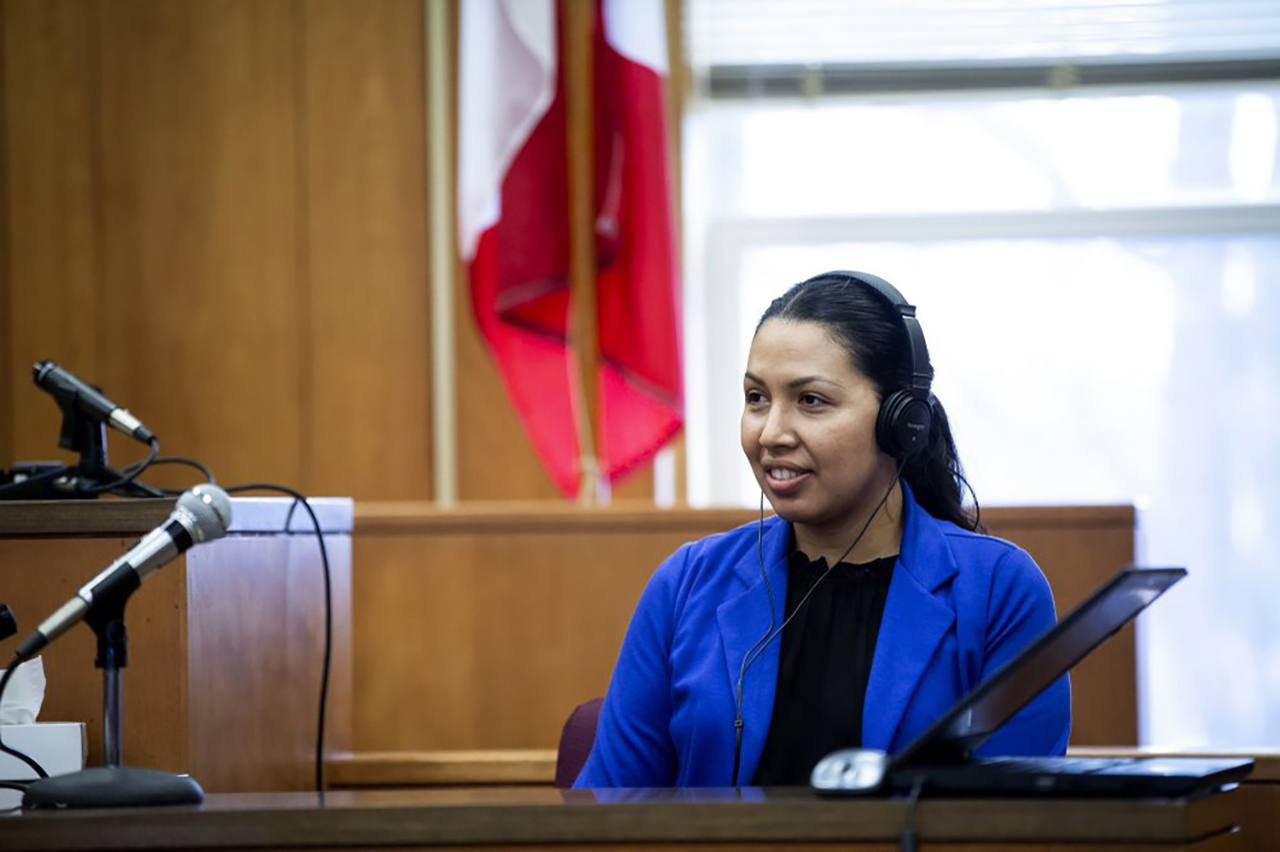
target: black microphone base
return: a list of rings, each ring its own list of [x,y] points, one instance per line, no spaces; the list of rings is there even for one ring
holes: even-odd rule
[[[204,793],[199,784],[192,778],[149,769],[122,767],[94,767],[76,772],[35,781],[26,786],[22,802],[24,808],[47,807],[74,808],[103,808],[195,804],[203,803]]]

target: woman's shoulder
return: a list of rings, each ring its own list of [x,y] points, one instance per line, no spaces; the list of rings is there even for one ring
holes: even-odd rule
[[[993,583],[1029,584],[1033,586],[1047,588],[1047,582],[1042,571],[1029,553],[1016,543],[981,531],[967,529],[949,521],[940,520],[930,517],[932,522],[941,534],[961,573],[980,573]]]
[[[715,533],[684,543],[664,562],[662,569],[677,570],[730,568],[741,559],[754,552],[759,537],[771,535],[778,525],[785,523],[773,515],[761,521],[751,521],[733,529]]]
[[[660,565],[654,576],[654,581],[675,583],[680,586],[716,582],[733,577],[740,562],[749,558],[755,565],[758,543],[762,537],[768,550],[770,537],[783,532],[778,526],[786,523],[780,519],[772,516],[760,521],[752,521],[733,529],[709,535],[683,544]]]
[[[995,558],[1015,554],[1029,557],[1025,550],[1013,542],[990,534],[984,531],[967,529],[952,522],[933,519],[951,548],[962,553]]]

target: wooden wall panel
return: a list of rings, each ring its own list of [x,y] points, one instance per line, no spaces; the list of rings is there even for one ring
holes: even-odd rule
[[[427,499],[431,497],[430,364],[430,293],[427,272],[426,152],[423,3],[419,0],[380,0],[355,4],[341,0],[310,0],[299,7],[303,62],[301,115],[305,117],[305,199],[299,210],[306,219],[305,252],[310,288],[306,354],[310,403],[307,420],[306,481],[315,493],[342,493],[366,499]]]
[[[3,48],[0,216],[5,259],[0,298],[0,462],[71,457],[56,448],[59,410],[29,383],[28,365],[42,356],[57,359],[140,416],[160,435],[165,452],[205,459],[225,481],[280,480],[317,493],[355,494],[363,499],[428,499],[431,495],[430,379],[423,12],[421,0],[257,2],[253,0],[0,0]],[[534,453],[474,326],[465,276],[458,276],[456,296],[460,500],[561,500]],[[614,488],[616,500],[652,499],[652,473],[648,466]],[[144,448],[113,435],[110,450],[117,465],[140,458]],[[173,485],[191,481],[189,470],[150,478]]]
[[[9,262],[10,258],[8,212],[9,187],[8,176],[8,134],[7,57],[8,7],[4,0],[0,0],[0,410],[11,407],[12,392],[10,343],[12,332],[9,292]],[[0,414],[0,468],[13,459],[13,419]]]
[[[357,751],[389,749],[554,748],[562,723],[576,703],[604,693],[625,628],[643,587],[656,565],[683,542],[733,525],[744,513],[581,512],[570,507],[555,513],[505,507],[436,513],[424,507],[357,504],[353,589],[354,747]]]
[[[288,4],[237,0],[175,4],[164,0],[132,0],[96,6],[101,20],[101,155],[103,166],[103,295],[99,323],[110,335],[94,374],[159,434],[167,451],[201,458],[227,481],[298,481],[301,409],[296,228],[296,121],[292,73],[293,27]]]
[[[355,750],[554,749],[562,724],[575,704],[604,693],[624,631],[643,587],[658,564],[684,542],[752,520],[750,510],[547,511],[532,507],[470,507],[452,512],[433,511],[424,505],[357,504],[353,613]],[[992,532],[1013,539],[1028,549],[1050,578],[1062,613],[1133,557],[1133,513],[1130,508],[991,509],[987,517]],[[1100,649],[1073,676],[1074,744],[1125,745],[1138,741],[1133,636],[1127,632]]]
[[[30,383],[30,365],[39,358],[53,358],[73,370],[93,370],[104,347],[97,252],[100,225],[98,176],[95,171],[92,83],[96,77],[93,61],[93,7],[83,0],[7,0],[4,4],[5,168],[6,269],[8,281],[7,318],[0,345],[5,351],[6,380],[0,410],[12,437],[7,445],[0,444],[0,466],[16,459],[71,458],[56,447],[61,417],[55,404]]]
[[[1134,534],[1136,520],[1132,508],[1100,508],[1076,507],[1052,525],[1043,523],[1044,508],[1001,508],[983,512],[989,533],[1017,542],[1036,559],[1051,581],[1059,616],[1070,612],[1106,578],[1135,559]],[[1139,710],[1136,690],[1115,687],[1137,683],[1135,628],[1131,624],[1110,640],[1108,645],[1083,660],[1072,672],[1073,714],[1072,743],[1083,745],[1128,745],[1137,743]]]

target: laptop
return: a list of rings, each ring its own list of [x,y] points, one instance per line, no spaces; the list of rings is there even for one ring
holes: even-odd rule
[[[911,790],[918,784],[927,792],[1008,795],[1032,794],[1185,797],[1210,792],[1245,778],[1254,767],[1251,759],[1203,757],[1010,757],[974,758],[974,751],[1031,700],[1132,619],[1188,572],[1181,568],[1130,568],[1123,569],[1056,625],[955,704],[940,719],[895,755],[864,749],[841,750],[820,760],[812,772],[811,785],[821,795],[851,795]]]

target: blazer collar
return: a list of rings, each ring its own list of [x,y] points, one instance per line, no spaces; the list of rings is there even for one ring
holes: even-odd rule
[[[756,644],[782,626],[786,597],[787,561],[792,539],[791,524],[774,517],[763,522],[763,560],[768,579],[767,587],[761,571],[761,559],[754,542],[734,565],[734,571],[744,587],[741,593],[720,605],[717,613],[731,698],[736,702],[738,683],[744,660],[751,654],[751,661],[742,680],[742,713],[744,722],[739,783],[749,785],[758,765],[767,735],[775,697],[781,639],[776,637],[761,649]],[[728,786],[732,779],[726,778],[724,782]]]
[[[934,593],[949,582],[958,569],[938,522],[917,503],[909,486],[903,481],[904,528],[899,555],[887,598],[864,704],[863,747],[889,750],[908,705],[936,649],[955,621],[955,611]],[[732,567],[745,588],[716,609],[731,696],[735,698],[742,663],[749,652],[754,657],[743,679],[742,710],[744,723],[739,783],[750,783],[762,754],[774,704],[778,672],[780,639],[776,637],[762,649],[752,650],[772,623],[774,631],[781,626],[786,598],[787,560],[793,541],[791,525],[774,516],[763,523],[762,550],[770,587],[766,590],[756,546],[752,546]],[[770,590],[774,609],[770,612]]]
[[[910,700],[930,663],[937,647],[954,623],[955,613],[951,605],[935,593],[950,581],[958,569],[938,521],[928,514],[916,501],[909,486],[903,481],[904,528],[900,553],[887,597],[864,703],[863,746],[889,751]]]

